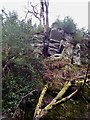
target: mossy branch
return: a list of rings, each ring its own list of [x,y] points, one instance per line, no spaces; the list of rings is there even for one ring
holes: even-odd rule
[[[49,107],[46,106],[42,111],[40,115],[41,117],[46,115],[49,111],[51,109],[55,106],[59,104],[61,104],[67,101],[75,95],[78,91],[78,89],[73,92],[73,93],[66,97],[61,99],[62,100],[57,101],[57,102],[53,100],[53,102],[52,102],[47,106]]]
[[[20,107],[20,106],[22,103],[22,102],[27,100],[27,98],[31,97],[34,93],[35,92],[39,92],[36,90],[34,90],[32,91],[26,95],[22,97],[22,98],[17,105],[16,109],[13,115],[11,120],[13,119],[14,120],[19,120],[17,119],[21,120],[24,119],[25,110],[24,112]]]
[[[81,87],[82,86],[84,82],[84,79],[80,81],[76,80],[78,81],[75,81],[75,83],[77,87],[77,88],[74,92],[67,96],[63,98],[62,97],[66,92],[68,89],[68,88],[72,86],[72,82],[70,82],[70,81],[65,83],[64,86],[54,99],[48,104],[45,108],[41,109],[41,105],[44,95],[46,92],[48,85],[44,85],[46,86],[44,87],[40,96],[38,104],[37,104],[34,116],[34,120],[38,120],[44,116],[49,112],[49,110],[53,109],[53,107],[59,104],[61,104],[72,98],[78,91],[79,90],[78,85],[79,83]],[[87,78],[86,83],[90,82],[90,79],[89,81]]]
[[[44,87],[39,98],[38,103],[35,110],[34,117],[38,115],[41,110],[41,107],[42,101],[46,92],[48,88],[48,82]]]
[[[71,94],[68,96],[64,98],[63,98],[55,103],[55,105],[65,102],[74,96],[78,91],[78,89],[76,90]]]
[[[57,102],[58,99],[62,99],[61,98],[65,93],[70,86],[71,86],[71,82],[66,82],[63,88],[62,89],[57,95],[50,103],[51,104],[49,104],[43,109],[41,109],[41,105],[44,95],[45,94],[48,87],[48,85],[44,85],[46,86],[44,87],[41,94],[37,105],[35,111],[34,116],[34,120],[38,119],[39,120],[39,118],[40,118],[46,114],[47,114],[48,111],[53,108],[53,107]]]
[[[61,98],[65,93],[67,90],[71,85],[71,83],[70,82],[66,82],[64,85],[64,86],[54,99],[52,100],[50,104],[49,104],[44,108],[44,112],[45,111],[52,109],[53,106],[59,98],[60,100]]]

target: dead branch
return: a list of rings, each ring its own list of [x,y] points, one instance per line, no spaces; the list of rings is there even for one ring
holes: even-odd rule
[[[14,60],[19,56],[25,55],[25,53],[21,53],[23,54],[19,53],[15,56],[14,56],[8,60],[7,59],[6,63],[2,69],[3,73],[4,71],[13,60]]]
[[[8,18],[8,14],[6,13],[4,9],[1,10],[2,12],[6,17],[7,18]]]
[[[39,115],[41,111],[41,107],[42,101],[46,92],[48,88],[48,84],[46,84],[43,89],[39,98],[39,100],[35,110],[34,116],[35,118]]]
[[[32,91],[23,97],[22,98],[17,105],[16,109],[12,117],[12,119],[16,120],[20,120],[24,119],[24,116],[25,112],[20,108],[20,104],[24,101],[28,99],[26,98],[28,98],[32,95],[33,95],[34,92],[37,92],[37,90],[34,90]]]
[[[38,4],[36,5],[32,5],[31,1],[30,4],[32,8],[34,13],[38,15],[39,13],[36,7]]]
[[[38,12],[37,5],[39,4],[33,5],[30,1],[28,4],[28,8],[26,8],[27,12],[26,11],[25,20],[30,12],[30,14],[31,14],[41,22],[39,11]],[[33,8],[32,9],[32,10],[33,11],[29,10],[29,7]],[[30,5],[30,6],[29,6],[29,5]]]
[[[15,56],[13,57],[8,61],[7,62],[4,66],[2,70],[3,71],[7,68],[11,61],[12,61],[18,56]]]
[[[35,17],[40,21],[41,21],[40,18],[39,16],[38,18],[38,14],[34,11],[32,11],[28,10],[28,13],[32,13],[31,14],[35,16],[33,17]]]
[[[68,89],[68,88],[72,86],[72,82],[70,82],[70,81],[65,83],[64,86],[54,99],[48,104],[45,108],[41,109],[42,100],[44,96],[44,95],[46,92],[46,85],[44,88],[42,91],[42,92],[39,99],[41,98],[41,102],[40,99],[35,110],[34,116],[33,120],[38,120],[44,116],[52,109],[53,109],[53,107],[59,104],[60,104],[64,103],[70,99],[79,91],[81,87],[79,87],[78,88],[78,84],[81,86],[83,86],[84,80],[84,79],[81,81],[77,81],[79,80],[75,81],[74,85],[75,84],[77,87],[77,89],[69,95],[63,98],[62,97],[66,92]],[[90,79],[89,81],[87,78],[86,83],[90,82]]]
[[[78,89],[76,90],[71,94],[68,96],[64,98],[63,98],[57,102],[56,101],[55,105],[65,102],[74,96],[78,91]]]
[[[58,100],[62,98],[62,97],[70,86],[71,86],[71,83],[70,82],[66,82],[64,86],[54,99],[52,100],[50,104],[49,104],[44,108],[44,112],[45,111],[52,109],[55,104],[56,104]]]
[[[47,89],[47,85],[44,87],[40,96],[39,101],[36,107],[34,115],[34,120],[38,120],[46,114],[47,114],[47,112],[53,108],[53,107],[57,102],[57,100],[61,99],[61,98],[65,93],[70,86],[71,86],[71,82],[66,82],[63,88],[62,89],[57,95],[50,103],[51,104],[49,104],[43,109],[40,108],[41,104],[42,104],[42,100],[44,96],[44,94],[45,94]]]

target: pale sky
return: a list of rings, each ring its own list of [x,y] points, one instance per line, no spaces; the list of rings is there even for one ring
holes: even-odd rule
[[[49,0],[49,21],[50,25],[55,21],[58,16],[60,20],[61,18],[61,20],[64,19],[65,16],[69,16],[73,19],[76,24],[77,22],[78,27],[81,28],[83,27],[87,29],[88,27],[88,0],[62,0],[64,1],[60,0]],[[25,17],[25,7],[27,7],[27,1],[29,0],[16,0],[18,1],[14,0],[0,0],[0,9],[5,8],[9,11],[12,11],[13,10],[17,12],[20,17],[21,18]],[[38,3],[39,3],[39,0],[33,0]],[[37,20],[35,19],[32,20],[35,22],[37,22]]]

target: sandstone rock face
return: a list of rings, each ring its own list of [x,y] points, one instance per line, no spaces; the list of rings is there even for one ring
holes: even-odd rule
[[[70,59],[71,60],[72,59],[73,51],[73,45],[70,43],[66,41],[64,47],[63,52],[62,50],[62,54],[63,58]]]
[[[34,51],[33,51],[35,55],[37,58],[42,55],[43,43],[43,39],[44,35],[43,35],[39,34],[41,35],[36,35],[33,37],[33,41],[35,41],[31,44],[32,48]]]
[[[74,50],[73,51],[73,64],[75,64],[80,65],[81,63],[81,56],[80,51],[81,47],[80,49],[80,44],[77,44]]]
[[[65,33],[61,30],[53,28],[51,31],[50,36],[50,38],[48,50],[49,54],[52,55],[54,54],[59,53],[60,43],[62,39],[63,41],[64,34]]]
[[[79,45],[78,43],[75,47],[73,44],[73,38],[72,36],[65,33],[64,32],[62,29],[54,28],[49,28],[49,30],[42,34],[37,35],[35,36],[35,40],[33,41],[35,41],[32,45],[34,49],[34,52],[37,57],[41,56],[41,55],[45,57],[52,56],[55,54],[60,54],[62,56],[64,57],[62,58],[71,59],[71,63],[73,60],[73,64],[75,64],[80,65],[82,61],[86,61],[84,62],[88,63],[89,59],[88,57],[90,57],[90,36],[85,36],[81,41]]]
[[[81,51],[80,50],[81,58],[82,62],[88,63],[90,60],[90,35],[89,35],[87,36],[86,36],[82,39],[80,43]]]

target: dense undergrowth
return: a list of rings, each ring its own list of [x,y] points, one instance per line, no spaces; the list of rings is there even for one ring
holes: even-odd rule
[[[32,40],[34,33],[38,30],[39,32],[39,26],[37,29],[36,27],[31,25],[31,23],[26,23],[18,20],[17,14],[13,12],[14,13],[9,13],[8,18],[7,17],[5,21],[3,19],[3,29],[2,27],[3,35],[2,56],[2,67],[3,71],[2,82],[2,87],[3,85],[2,91],[3,95],[2,96],[2,111],[11,115],[14,113],[16,106],[22,97],[34,89],[40,89],[42,85],[42,78],[43,68],[41,62],[42,58],[37,59],[34,54],[31,46]]]

